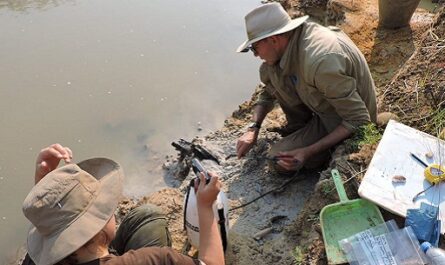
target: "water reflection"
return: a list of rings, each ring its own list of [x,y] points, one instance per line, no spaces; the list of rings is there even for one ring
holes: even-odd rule
[[[66,3],[70,3],[75,4],[76,0],[0,0],[0,9],[3,8],[7,8],[13,11],[17,11],[22,12],[26,11],[29,9],[46,9],[59,6],[60,5]]]
[[[92,157],[109,157],[121,163],[126,175],[125,191],[127,195],[144,195],[164,185],[160,169],[167,153],[174,153],[171,141],[183,138],[189,140],[198,133],[204,134],[221,126],[225,118],[243,101],[248,98],[258,81],[257,72],[258,62],[254,57],[236,54],[234,50],[245,38],[243,15],[260,2],[256,0],[215,0],[211,1],[191,0],[152,0],[8,1],[0,0],[0,23],[2,27],[0,49],[0,123],[3,127],[0,131],[1,148],[0,161],[0,265],[6,255],[15,253],[17,246],[24,242],[27,224],[20,210],[22,202],[32,185],[35,156],[41,148],[55,142],[71,147],[77,161]],[[203,130],[197,131],[198,121]]]

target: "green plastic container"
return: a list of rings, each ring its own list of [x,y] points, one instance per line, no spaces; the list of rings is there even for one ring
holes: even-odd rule
[[[369,201],[362,199],[349,200],[347,196],[339,173],[337,169],[333,169],[331,172],[338,195],[340,199],[340,202],[328,205],[323,208],[320,214],[321,225],[328,262],[328,264],[339,264],[346,263],[347,259],[340,247],[338,241],[349,237],[360,232],[368,229],[384,222],[383,218],[377,206]]]

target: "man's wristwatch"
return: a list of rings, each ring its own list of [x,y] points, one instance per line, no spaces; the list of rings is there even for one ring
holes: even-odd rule
[[[255,121],[253,122],[248,125],[248,129],[252,129],[259,130],[261,127],[261,123]]]

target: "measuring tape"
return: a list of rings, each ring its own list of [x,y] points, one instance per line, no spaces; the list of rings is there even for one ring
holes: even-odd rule
[[[424,171],[424,175],[427,181],[428,181],[433,184],[436,184],[440,182],[441,181],[445,181],[445,168],[440,165],[436,164],[432,164],[432,165],[427,166]]]

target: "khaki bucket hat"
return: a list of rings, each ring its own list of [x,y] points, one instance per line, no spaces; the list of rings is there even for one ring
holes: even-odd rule
[[[247,52],[250,45],[262,39],[289,31],[295,29],[308,19],[308,16],[303,16],[292,20],[290,17],[281,5],[281,4],[275,2],[262,5],[249,12],[245,17],[246,30],[248,39],[239,46],[236,51],[239,52]]]
[[[75,164],[69,164],[61,167],[49,173],[33,187],[23,203],[23,213],[32,224],[29,231],[27,241],[27,250],[32,260],[38,265],[52,265],[67,257],[94,237],[107,223],[112,216],[116,208],[122,192],[123,172],[118,163],[105,158],[94,158]]]

